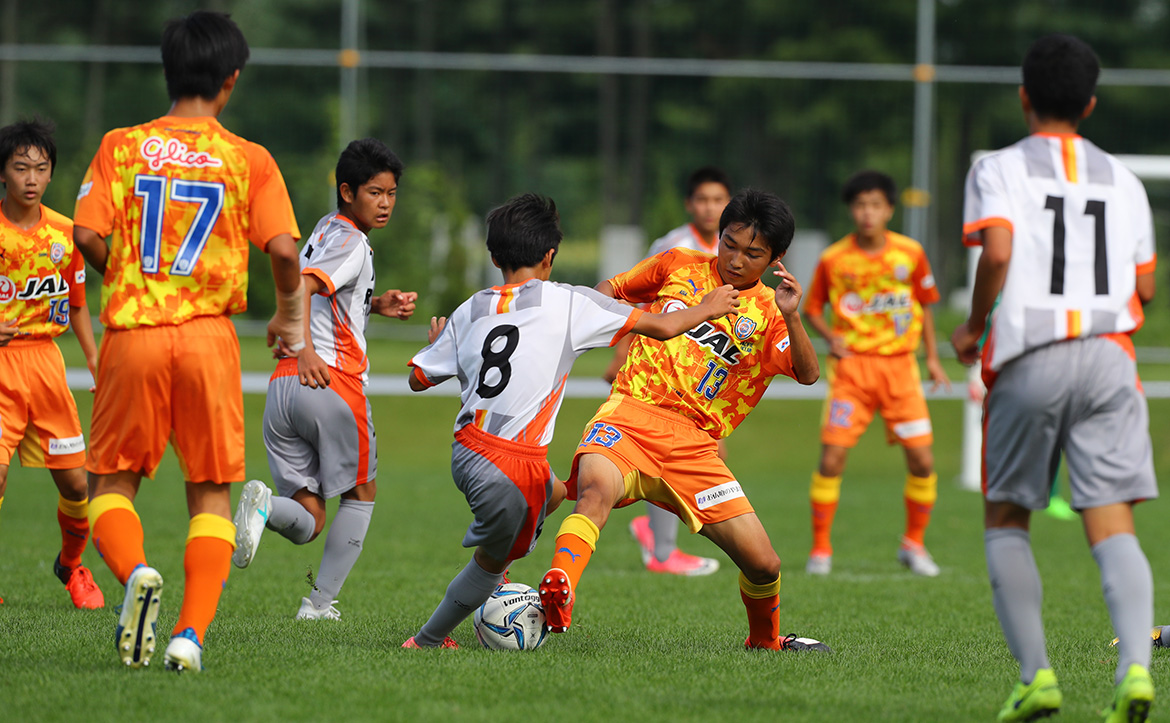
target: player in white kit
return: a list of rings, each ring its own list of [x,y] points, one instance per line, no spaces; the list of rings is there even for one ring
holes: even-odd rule
[[[986,556],[995,609],[1011,651],[1020,663],[1020,679],[998,716],[1000,721],[1027,721],[1050,715],[1059,709],[1063,698],[1047,656],[1041,617],[1042,586],[1029,543],[1030,512],[1048,505],[1049,487],[1062,450],[1069,466],[1071,506],[1081,513],[1119,645],[1113,702],[1104,712],[1106,721],[1145,721],[1155,693],[1148,670],[1154,595],[1150,568],[1135,534],[1132,504],[1157,497],[1146,401],[1140,389],[1130,335],[1142,324],[1142,304],[1153,298],[1155,253],[1151,210],[1142,183],[1114,158],[1077,134],[1077,127],[1094,109],[1099,62],[1089,45],[1068,35],[1050,35],[1033,44],[1024,61],[1020,98],[1031,136],[975,163],[966,181],[964,241],[982,246],[969,320],[954,332],[953,343],[961,361],[973,362],[989,311],[1002,290],[983,355],[986,384],[984,476]]]
[[[432,320],[429,344],[411,360],[410,388],[419,392],[454,376],[460,380],[462,405],[456,420],[451,473],[475,516],[463,540],[463,547],[476,547],[471,562],[451,581],[441,602],[422,628],[403,644],[403,648],[459,647],[449,634],[497,588],[510,561],[526,556],[534,547],[544,519],[565,497],[565,485],[555,478],[546,456],[572,363],[588,349],[613,345],[630,331],[660,339],[675,337],[699,324],[735,311],[737,292],[729,285],[715,290],[694,307],[663,314],[645,313],[587,288],[548,281],[562,235],[554,202],[530,193],[513,199],[487,216],[487,245],[493,261],[503,272],[504,284],[475,293],[447,319]]]
[[[322,559],[311,594],[303,599],[296,620],[337,619],[341,615],[333,605],[341,587],[359,557],[371,518],[376,491],[377,449],[370,407],[365,391],[368,367],[365,332],[370,312],[405,320],[413,314],[417,294],[391,290],[375,297],[374,255],[366,234],[386,225],[395,206],[397,186],[404,164],[376,138],[352,141],[341,155],[336,168],[338,210],[321,218],[299,254],[306,290],[306,347],[295,357],[281,358],[269,382],[264,418],[264,440],[277,497],[260,480],[249,481],[243,488],[236,512],[237,545],[232,561],[240,568],[250,565],[265,527],[300,545],[314,540],[325,525],[325,500],[342,496],[327,537]]]

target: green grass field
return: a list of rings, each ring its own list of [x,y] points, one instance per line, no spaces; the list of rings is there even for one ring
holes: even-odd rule
[[[937,579],[914,579],[894,561],[903,521],[901,454],[872,429],[852,455],[835,530],[834,574],[824,579],[802,572],[809,544],[807,483],[818,454],[818,402],[765,402],[729,441],[731,467],[745,486],[783,561],[782,630],[823,639],[837,651],[833,655],[748,653],[742,649],[747,627],[732,564],[703,537],[682,535],[684,550],[720,558],[724,567],[710,578],[684,579],[645,573],[626,526],[638,507],[615,512],[580,587],[573,628],[532,654],[493,653],[477,649],[469,620],[454,632],[462,650],[406,651],[398,647],[423,622],[469,554],[458,545],[471,513],[449,479],[449,444],[457,400],[422,396],[372,400],[380,445],[379,496],[365,550],[339,599],[340,623],[299,623],[292,621],[325,538],[300,548],[270,533],[249,570],[233,570],[206,641],[204,674],[178,677],[155,667],[135,672],[120,666],[112,641],[121,588],[91,547],[85,556],[108,600],[105,611],[75,611],[50,569],[59,544],[54,488],[45,472],[12,467],[0,524],[0,718],[12,721],[61,720],[489,720],[554,717],[559,720],[774,720],[941,721],[992,720],[1017,674],[993,614],[983,558],[980,497],[956,488],[961,412],[958,402],[933,403],[940,498],[927,542],[944,573]],[[1038,515],[1033,526],[1036,556],[1045,581],[1045,609],[1050,652],[1066,696],[1064,720],[1090,720],[1111,696],[1112,635],[1094,566],[1078,525]],[[159,629],[166,636],[176,619],[181,598],[186,515],[176,463],[170,455],[155,482],[146,481],[136,504],[145,524],[147,556],[166,578]],[[1138,508],[1139,531],[1155,572],[1159,622],[1170,622],[1170,531],[1161,501]],[[565,476],[579,433],[599,402],[567,400],[550,455],[557,473]],[[553,535],[568,506],[556,512],[534,554],[512,566],[511,578],[534,585],[551,558]],[[268,479],[260,431],[262,396],[248,395],[248,475]],[[1170,401],[1152,401],[1153,439],[1170,435]],[[1157,650],[1152,673],[1167,695],[1167,654]],[[256,342],[245,340],[246,366],[267,368]],[[597,373],[607,358],[597,351],[582,361],[581,373]],[[1170,450],[1158,446],[1156,463],[1162,475],[1170,471]],[[89,395],[78,393],[83,422],[88,426]],[[407,343],[391,365],[400,365],[414,348]],[[1153,719],[1165,719],[1170,702],[1161,703]]]

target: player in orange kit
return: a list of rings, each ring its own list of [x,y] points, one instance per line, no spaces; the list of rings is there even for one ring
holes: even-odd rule
[[[889,443],[898,442],[904,447],[908,470],[905,486],[906,525],[898,555],[899,561],[917,575],[936,576],[940,570],[925,548],[923,539],[937,495],[937,477],[933,465],[931,424],[915,355],[920,337],[926,346],[927,367],[935,387],[951,386],[938,359],[931,305],[940,299],[924,250],[916,241],[886,229],[894,211],[895,185],[891,177],[876,171],[861,171],[847,181],[843,195],[857,229],[825,250],[817,267],[803,308],[810,325],[830,343],[829,386],[821,435],[822,452],[818,470],[813,474],[810,492],[814,540],[806,571],[812,574],[828,575],[832,566],[831,528],[840,495],[841,480],[849,450],[854,446],[878,410],[884,416]],[[822,315],[826,303],[833,309],[832,327]]]
[[[92,372],[97,355],[86,299],[84,259],[74,250],[71,220],[40,203],[57,162],[51,124],[39,120],[15,123],[0,129],[0,179],[6,188],[0,212],[0,505],[4,500],[9,464],[18,451],[22,466],[48,468],[59,492],[57,518],[62,534],[62,548],[54,563],[54,571],[64,584],[77,608],[103,608],[104,597],[80,559],[89,537],[85,472],[85,444],[77,410],[66,380],[63,357],[54,339],[72,326]]]
[[[238,340],[228,316],[246,309],[249,241],[270,255],[277,289],[277,313],[268,326],[270,345],[279,337],[294,351],[303,347],[303,293],[296,243],[299,233],[282,175],[266,149],[228,132],[216,119],[230,98],[249,52],[242,32],[226,14],[197,12],[168,23],[162,38],[163,68],[172,105],[166,116],[144,124],[107,132],[83,182],[76,207],[74,239],[92,266],[104,275],[102,321],[107,330],[102,341],[91,432],[89,513],[96,547],[126,591],[117,630],[117,650],[126,666],[147,665],[154,650],[162,574],[146,563],[141,525],[133,503],[143,475],[154,476],[169,438],[173,441],[185,479],[190,520],[184,562],[185,580],[182,608],[164,657],[167,669],[200,671],[203,641],[228,575],[235,539],[229,483],[244,480],[244,428]]]

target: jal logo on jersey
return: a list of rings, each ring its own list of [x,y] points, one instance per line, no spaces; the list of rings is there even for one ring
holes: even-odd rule
[[[876,294],[868,301],[855,292],[851,292],[842,296],[838,304],[841,316],[851,318],[864,314],[874,314],[889,313],[909,309],[911,305],[911,296],[909,291],[901,291],[897,292],[884,292]]]
[[[28,300],[43,297],[59,296],[69,292],[69,284],[57,274],[51,276],[35,277],[28,278],[24,290],[17,291],[17,286],[12,280],[4,276],[0,276],[0,303],[6,304],[14,300]]]
[[[151,136],[142,143],[140,150],[140,154],[147,162],[148,167],[156,172],[166,165],[174,165],[191,168],[198,168],[219,167],[223,165],[223,161],[203,151],[192,151],[187,144],[177,139],[166,139],[156,136]]]

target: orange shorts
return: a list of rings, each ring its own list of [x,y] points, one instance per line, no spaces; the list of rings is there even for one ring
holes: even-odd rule
[[[226,483],[245,479],[244,433],[239,347],[234,327],[226,316],[197,317],[183,324],[107,331],[102,339],[91,429],[91,447],[87,470],[98,475],[130,470],[154,477],[169,438],[174,445],[186,481]]]
[[[18,452],[22,466],[55,469],[73,469],[82,467],[86,460],[84,439],[75,402],[66,380],[64,359],[53,339],[15,340],[0,349],[0,465],[10,465],[14,452]]]
[[[611,460],[621,472],[625,486],[625,497],[614,507],[622,507],[642,498],[673,512],[695,533],[705,525],[717,523],[754,511],[742,487],[718,456],[716,440],[685,417],[633,399],[628,396],[613,394],[602,406],[587,427],[574,458],[571,476],[567,483],[569,499],[577,499],[577,479],[579,458],[585,454],[600,454]]]
[[[830,356],[828,371],[829,391],[823,411],[821,440],[823,444],[852,448],[870,423],[876,410],[885,420],[888,444],[898,443],[907,448],[920,447],[932,444],[932,427],[922,387],[917,358],[912,353],[891,356],[871,355],[855,355],[839,359]]]

